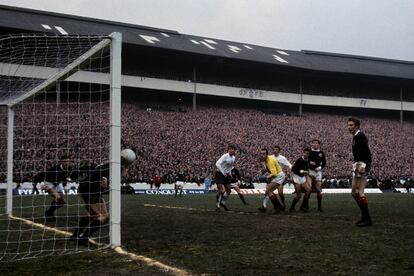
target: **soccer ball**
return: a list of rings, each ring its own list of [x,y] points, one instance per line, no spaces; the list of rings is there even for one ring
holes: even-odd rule
[[[130,164],[132,164],[136,159],[136,155],[134,151],[130,149],[125,149],[121,151],[121,161],[124,162],[129,165]]]

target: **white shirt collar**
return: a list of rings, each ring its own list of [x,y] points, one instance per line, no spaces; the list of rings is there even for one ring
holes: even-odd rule
[[[360,131],[361,130],[356,130],[358,131],[353,135],[356,136]]]

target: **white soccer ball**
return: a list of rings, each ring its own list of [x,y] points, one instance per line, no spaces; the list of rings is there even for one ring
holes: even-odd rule
[[[134,151],[130,149],[125,149],[121,151],[121,159],[128,164],[128,165],[133,163],[136,159],[136,155]]]

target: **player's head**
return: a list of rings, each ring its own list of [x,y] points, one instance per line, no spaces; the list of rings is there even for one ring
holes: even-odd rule
[[[234,156],[236,152],[236,147],[233,145],[229,145],[228,148],[228,153],[232,156]]]
[[[321,146],[321,144],[320,140],[316,139],[313,139],[311,142],[311,148],[315,150],[319,150]]]
[[[347,125],[348,129],[350,132],[350,133],[354,135],[360,128],[360,124],[361,124],[360,120],[359,120],[355,118],[352,117],[348,119],[348,121]]]
[[[280,146],[277,145],[273,147],[275,157],[276,156],[278,156],[279,155],[281,150]]]
[[[303,151],[303,158],[306,160],[309,158],[311,150],[310,148],[304,148]]]
[[[266,160],[266,159],[268,155],[268,149],[266,148],[262,148],[260,151],[260,155],[262,160]]]
[[[62,155],[59,160],[59,162],[63,170],[69,170],[71,166],[71,162],[69,156],[67,155]]]

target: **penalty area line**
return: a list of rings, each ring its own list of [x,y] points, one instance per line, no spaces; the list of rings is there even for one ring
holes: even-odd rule
[[[154,259],[145,256],[132,253],[125,250],[121,247],[117,246],[117,247],[112,248],[115,252],[121,255],[126,255],[132,260],[138,261],[143,263],[148,266],[154,266],[163,271],[175,275],[180,276],[191,275],[190,273],[182,269],[170,266]],[[44,225],[45,224],[36,223],[28,219],[25,219],[20,217],[16,217],[12,215],[9,215],[9,218],[23,222],[28,225],[47,230],[68,237],[72,235],[70,232],[51,227]],[[91,239],[89,239],[89,242],[95,245],[101,246],[103,245]]]

